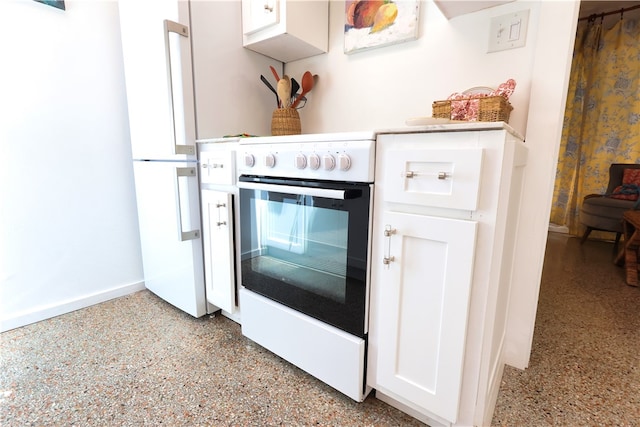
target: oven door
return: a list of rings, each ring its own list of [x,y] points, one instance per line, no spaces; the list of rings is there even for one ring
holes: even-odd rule
[[[362,338],[366,335],[367,290],[371,192],[372,184],[323,182],[241,176],[239,181],[242,285],[252,291]]]

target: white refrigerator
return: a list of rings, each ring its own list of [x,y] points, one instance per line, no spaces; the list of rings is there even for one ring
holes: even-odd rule
[[[269,65],[281,69],[281,63],[242,48],[242,34],[239,2],[211,2],[172,0],[119,0],[119,9],[132,155],[137,201],[145,285],[154,294],[193,316],[198,317],[216,310],[206,299],[196,142],[196,138],[210,138],[243,132],[267,135],[273,104],[272,94],[260,85],[260,75],[269,72]]]

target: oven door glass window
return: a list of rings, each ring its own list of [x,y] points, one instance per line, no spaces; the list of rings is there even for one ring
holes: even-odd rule
[[[264,180],[254,178],[255,183],[240,183],[242,282],[246,288],[360,337],[365,336],[365,319],[369,212],[371,187],[367,184],[346,184],[324,183],[318,189],[317,184],[286,180],[287,186],[276,180],[265,185]]]

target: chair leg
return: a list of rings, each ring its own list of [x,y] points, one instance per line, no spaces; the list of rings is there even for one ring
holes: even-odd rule
[[[620,241],[621,235],[623,233],[617,232],[616,231],[616,236],[613,250],[614,254],[617,254],[617,249]]]
[[[580,243],[582,246],[587,239],[589,235],[593,229],[593,228],[587,226],[587,227],[584,234],[583,235]]]

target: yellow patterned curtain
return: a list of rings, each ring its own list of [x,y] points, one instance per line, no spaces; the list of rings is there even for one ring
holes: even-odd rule
[[[619,20],[610,30],[604,31],[601,22],[588,22],[578,27],[566,106],[550,222],[554,224],[568,227],[570,234],[579,235],[584,231],[579,222],[579,211],[584,195],[595,193],[604,194],[608,183],[608,171],[611,163],[640,163],[640,23],[636,20]],[[601,237],[611,237],[601,232]]]

